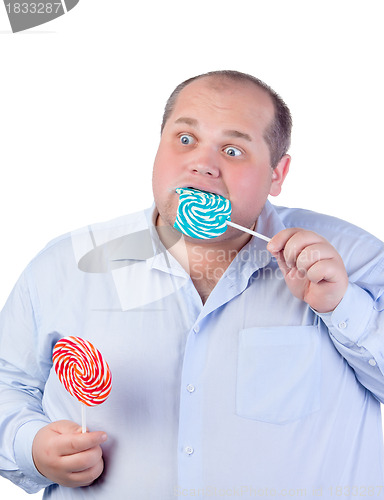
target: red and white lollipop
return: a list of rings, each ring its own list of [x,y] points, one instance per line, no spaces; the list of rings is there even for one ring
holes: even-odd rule
[[[89,342],[78,337],[69,336],[63,338],[57,342],[53,350],[53,364],[60,381],[69,393],[82,403],[82,429],[85,433],[85,406],[95,406],[104,402],[110,394],[112,386],[112,378],[110,369],[107,363],[103,358],[100,352]]]

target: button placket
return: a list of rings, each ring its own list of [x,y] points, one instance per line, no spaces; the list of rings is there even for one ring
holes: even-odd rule
[[[179,441],[178,474],[178,478],[179,484],[186,488],[191,488],[196,485],[196,481],[200,482],[202,471],[201,453],[202,443],[202,414],[203,394],[201,390],[197,390],[200,384],[206,358],[206,354],[208,338],[204,333],[202,327],[197,320],[190,330],[185,348],[182,371],[178,443]]]

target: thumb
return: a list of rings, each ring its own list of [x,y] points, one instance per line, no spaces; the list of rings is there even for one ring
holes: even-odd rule
[[[61,421],[58,421],[50,424],[50,429],[58,435],[60,444],[60,455],[69,455],[90,449],[94,447],[98,446],[107,440],[107,436],[105,432],[101,431],[98,431],[82,433],[82,427],[76,423],[68,420]]]
[[[62,420],[58,421],[52,422],[50,426],[52,431],[56,432],[59,434],[68,434],[81,433],[82,431],[82,427],[76,423],[72,421],[66,420]]]
[[[275,258],[282,273],[284,277],[292,270],[287,266],[284,256],[284,253],[282,249],[281,251],[273,252],[271,251],[272,256]]]

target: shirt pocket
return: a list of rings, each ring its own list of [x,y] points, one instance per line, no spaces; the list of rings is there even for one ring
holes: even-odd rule
[[[320,352],[320,333],[317,326],[284,326],[280,327],[256,327],[240,331],[238,357],[236,399],[236,414],[242,417],[277,424],[282,424],[302,418],[318,410],[320,406],[321,359]]]

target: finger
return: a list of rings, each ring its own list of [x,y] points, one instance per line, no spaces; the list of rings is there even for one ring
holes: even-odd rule
[[[274,236],[267,246],[267,248],[275,257],[278,252],[284,251],[283,256],[288,267],[291,268],[295,267],[297,257],[306,246],[324,241],[322,237],[316,233],[298,228],[289,228],[279,232],[276,236]]]
[[[285,245],[292,236],[298,232],[303,231],[301,228],[288,228],[281,231],[274,236],[268,244],[267,248],[270,252],[274,254],[284,249]]]
[[[68,455],[61,457],[61,464],[64,469],[69,472],[81,472],[91,468],[95,466],[102,458],[102,450],[100,446],[98,446],[88,450],[71,455]]]
[[[79,472],[74,472],[68,475],[67,483],[72,487],[81,487],[88,486],[94,482],[102,473],[104,469],[104,463],[102,459],[96,465],[86,470]]]
[[[49,424],[51,430],[59,434],[68,434],[77,433],[81,432],[81,426],[80,426],[76,423],[72,421],[66,420],[59,420],[61,421],[56,421]]]
[[[94,482],[102,473],[104,469],[104,462],[101,460],[98,464],[91,468],[87,470],[82,472],[74,473],[70,476],[78,483],[81,483],[81,486],[88,486]]]
[[[279,266],[279,267],[283,274],[283,276],[285,276],[289,273],[291,269],[287,266],[283,255],[283,251],[281,251],[274,254],[274,256],[275,258]]]
[[[298,256],[296,260],[296,265],[297,269],[303,272],[307,272],[310,267],[317,262],[321,260],[331,259],[331,258],[335,257],[335,251],[333,247],[327,244],[323,243],[320,243],[311,245],[305,247]]]
[[[321,281],[325,281],[329,283],[335,283],[339,280],[340,272],[339,267],[334,259],[324,259],[317,262],[310,267],[307,272],[307,276],[310,281],[314,283],[320,283]]]
[[[100,445],[107,440],[107,435],[102,431],[97,431],[93,432],[81,433],[68,434],[64,434],[60,436],[60,455],[62,456],[71,455],[85,451],[93,448]]]
[[[297,260],[298,256],[302,253],[305,248],[316,244],[324,242],[323,238],[315,233],[308,231],[301,231],[294,234],[287,242],[284,248],[283,252],[284,258],[288,267],[292,268],[297,266]]]

